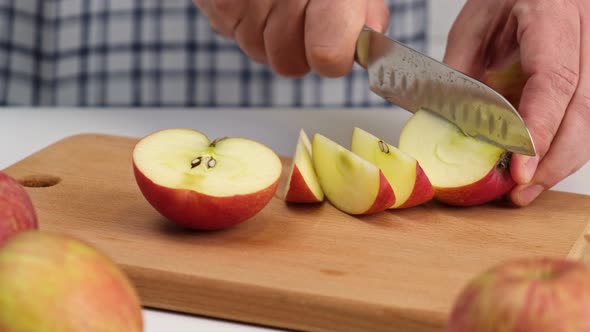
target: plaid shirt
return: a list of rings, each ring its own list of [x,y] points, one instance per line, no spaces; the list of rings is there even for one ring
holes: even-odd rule
[[[212,31],[205,16],[188,0],[0,0],[0,105],[58,106],[213,107],[221,106],[232,107],[354,107],[383,106],[388,104],[368,91],[366,72],[356,65],[348,76],[333,79],[321,78],[312,73],[300,79],[284,78],[275,74],[266,66],[251,62],[234,43],[223,38]],[[419,50],[424,50],[426,41],[426,0],[387,0],[392,15],[389,35]]]

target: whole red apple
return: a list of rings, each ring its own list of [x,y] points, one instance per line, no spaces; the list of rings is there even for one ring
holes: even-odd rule
[[[51,331],[68,332],[134,332],[143,330],[143,320],[140,302],[134,288],[123,272],[106,256],[88,244],[69,236],[33,230],[20,233],[10,238],[0,250],[0,331],[5,332]]]
[[[448,330],[455,332],[533,332],[548,331],[573,332],[590,331],[590,267],[580,262],[562,259],[541,257],[508,261],[498,265],[482,273],[469,282],[456,299],[448,323]]]
[[[0,172],[0,246],[10,237],[22,231],[32,229],[38,228],[38,223],[36,214],[31,200],[28,194],[25,190],[23,186],[14,179],[3,172]]]

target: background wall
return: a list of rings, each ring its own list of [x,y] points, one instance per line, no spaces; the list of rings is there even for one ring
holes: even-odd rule
[[[451,26],[466,0],[429,0],[429,24],[430,22],[429,33],[430,42],[429,51],[429,55],[441,61],[444,54],[444,50],[446,45],[447,35]]]

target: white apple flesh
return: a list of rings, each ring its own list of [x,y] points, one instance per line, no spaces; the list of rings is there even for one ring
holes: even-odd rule
[[[355,126],[353,131],[351,143],[351,151],[355,153],[364,159],[378,166],[384,174],[394,191],[396,196],[396,202],[390,208],[394,209],[401,208],[407,208],[419,205],[429,201],[433,198],[434,192],[433,188],[428,178],[416,160],[407,154],[370,133]]]
[[[282,167],[279,157],[268,147],[258,142],[244,138],[227,138],[211,141],[202,133],[191,129],[168,129],[159,131],[145,137],[138,142],[133,153],[133,165],[137,183],[142,193],[150,204],[164,216],[176,223],[189,228],[203,230],[223,229],[235,225],[252,217],[265,207],[273,196],[279,183]]]
[[[353,215],[373,214],[387,209],[395,203],[395,194],[389,183],[379,168],[335,142],[320,134],[315,134],[313,138],[312,149],[314,166],[322,189],[326,197],[335,207],[344,212]]]
[[[311,143],[305,131],[301,129],[299,135],[294,156],[292,160],[287,183],[285,187],[284,198],[285,201],[295,203],[313,203],[322,202],[325,197],[317,178],[312,159],[312,152]]]
[[[413,115],[405,125],[400,135],[399,148],[417,160],[430,180],[435,190],[435,198],[439,201],[452,205],[461,206],[470,206],[483,204],[496,199],[510,191],[516,185],[511,176],[509,167],[511,154],[495,145],[467,136],[455,125],[443,118],[427,111],[421,110]]]

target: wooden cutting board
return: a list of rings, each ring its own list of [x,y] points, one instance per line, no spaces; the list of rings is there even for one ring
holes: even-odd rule
[[[161,217],[143,198],[134,181],[131,159],[135,138],[86,134],[71,137],[55,143],[6,169],[9,175],[33,185],[48,184],[53,186],[28,188],[38,212],[41,229],[70,234],[89,241],[112,257],[128,274],[137,288],[145,306],[299,330],[328,331],[442,331],[454,299],[464,284],[477,273],[499,262],[516,258],[541,255],[588,259],[585,236],[590,219],[590,197],[560,192],[546,192],[531,207],[511,208],[498,204],[460,209],[434,203],[402,211],[389,211],[361,218],[349,216],[340,212],[327,203],[310,206],[288,206],[276,196],[264,210],[252,219],[234,228],[216,232],[194,232],[182,230]],[[289,169],[285,158],[284,177]]]

